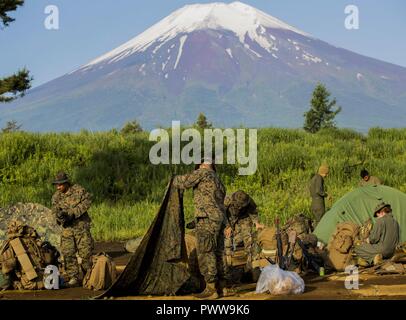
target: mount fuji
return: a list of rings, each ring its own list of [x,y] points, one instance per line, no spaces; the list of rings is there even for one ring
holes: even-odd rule
[[[240,2],[218,3],[188,5],[176,11],[126,43],[71,72],[29,91],[26,96],[0,108],[0,118],[2,122],[16,120],[25,130],[38,131],[77,131],[83,128],[91,130],[106,130],[120,127],[127,121],[137,119],[145,130],[160,126],[169,127],[172,120],[179,120],[184,124],[193,123],[202,111],[215,126],[224,127],[243,125],[249,127],[275,126],[280,127],[301,127],[303,123],[303,113],[308,109],[312,91],[318,82],[324,83],[343,109],[337,118],[338,125],[364,131],[373,126],[392,127],[402,127],[406,122],[406,68],[374,59],[331,45],[285,23],[261,11]]]

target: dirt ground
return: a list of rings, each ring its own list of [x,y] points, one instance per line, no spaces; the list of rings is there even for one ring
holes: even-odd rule
[[[276,296],[272,296],[268,294],[255,294],[255,284],[246,284],[239,287],[235,296],[227,297],[221,299],[248,300],[319,300],[378,299],[380,300],[385,299],[406,299],[406,275],[373,275],[361,273],[359,277],[359,289],[349,290],[345,288],[345,280],[347,275],[343,274],[334,274],[321,277],[313,275],[304,277],[305,285],[305,291],[302,295]],[[91,299],[103,292],[92,291],[81,288],[72,288],[68,289],[33,291],[6,291],[0,292],[0,300],[82,300]],[[123,243],[117,242],[112,243],[97,243],[95,250],[98,252],[103,251],[110,255],[115,261],[119,272],[123,270],[131,255],[125,251]],[[175,300],[191,300],[196,298],[189,296],[165,297],[137,296],[135,297],[123,297],[118,299],[135,300],[162,300],[166,299]]]

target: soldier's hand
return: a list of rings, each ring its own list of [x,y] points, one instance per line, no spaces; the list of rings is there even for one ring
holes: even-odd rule
[[[260,222],[256,222],[255,224],[256,230],[263,229],[264,227],[264,225],[259,223]]]
[[[224,233],[224,234],[226,238],[230,238],[232,233],[232,228],[228,226],[228,227],[225,228]]]

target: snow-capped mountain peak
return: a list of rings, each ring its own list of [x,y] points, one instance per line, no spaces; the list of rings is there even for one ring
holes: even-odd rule
[[[158,42],[160,46],[182,33],[189,33],[194,31],[208,29],[233,31],[239,39],[244,44],[246,35],[261,46],[267,50],[272,46],[272,41],[265,36],[266,28],[270,28],[288,30],[304,36],[309,36],[309,35],[249,5],[237,1],[229,4],[218,2],[206,4],[199,4],[187,5],[174,12],[139,35],[115,49],[97,58],[79,69],[87,69],[98,63],[105,61],[113,62],[118,61],[134,53],[144,51],[152,45]]]

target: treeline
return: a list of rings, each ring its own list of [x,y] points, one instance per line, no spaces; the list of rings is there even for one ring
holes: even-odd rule
[[[149,151],[154,142],[148,141],[148,133],[144,132],[125,134],[116,131],[97,133],[83,131],[79,133],[53,133],[45,134],[18,132],[0,134],[0,206],[4,207],[19,202],[36,202],[48,206],[54,190],[50,182],[59,170],[66,170],[74,181],[84,186],[93,194],[94,202],[91,213],[93,220],[93,234],[97,240],[125,239],[142,234],[149,225],[161,201],[164,189],[172,175],[189,171],[193,166],[177,165],[152,165],[149,160]],[[322,162],[328,162],[332,171],[326,182],[327,188],[334,201],[357,186],[360,170],[365,167],[374,175],[378,176],[388,185],[406,192],[406,129],[371,129],[367,135],[344,129],[324,129],[315,134],[307,133],[302,130],[270,128],[258,130],[258,170],[253,176],[238,176],[238,165],[219,165],[218,170],[229,192],[243,189],[251,194],[259,206],[261,219],[266,223],[272,223],[277,214],[283,221],[289,216],[301,212],[310,215],[310,201],[307,189],[308,180]],[[193,216],[191,193],[187,193],[185,199],[187,220]]]

